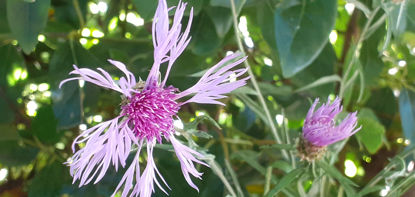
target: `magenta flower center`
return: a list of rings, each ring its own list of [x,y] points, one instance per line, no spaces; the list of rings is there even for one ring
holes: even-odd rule
[[[161,144],[162,136],[168,136],[173,130],[173,116],[176,115],[180,107],[178,103],[174,100],[175,96],[174,91],[177,90],[173,87],[169,87],[165,89],[157,87],[146,89],[130,97],[128,103],[122,106],[123,113],[128,116],[130,125],[131,125],[134,132],[139,139],[147,138],[147,140],[153,140],[155,137]]]

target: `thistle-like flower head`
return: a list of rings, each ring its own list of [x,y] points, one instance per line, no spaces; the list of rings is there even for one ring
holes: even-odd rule
[[[316,110],[315,109],[319,102],[318,98],[315,100],[308,112],[303,126],[303,136],[302,142],[300,146],[300,152],[303,152],[303,157],[308,160],[312,160],[321,156],[320,153],[324,152],[326,146],[347,138],[352,135],[359,131],[362,127],[356,128],[357,124],[357,112],[349,113],[343,120],[340,124],[336,125],[335,118],[343,109],[340,98],[337,97],[331,104],[329,100]]]
[[[153,158],[153,150],[156,143],[162,143],[167,140],[172,144],[174,151],[180,162],[183,175],[188,184],[198,191],[197,187],[192,181],[190,175],[200,179],[203,174],[196,170],[195,163],[208,165],[200,160],[205,157],[200,153],[184,145],[173,136],[175,132],[173,123],[181,106],[189,102],[208,104],[224,104],[217,100],[223,98],[226,94],[246,84],[248,77],[238,79],[248,70],[244,68],[234,69],[238,64],[244,62],[246,58],[237,53],[227,56],[207,71],[195,85],[182,92],[172,86],[167,86],[166,82],[174,62],[183,51],[190,41],[189,33],[192,20],[193,11],[191,9],[188,23],[183,32],[181,23],[187,3],[180,2],[175,8],[168,8],[165,0],[159,0],[152,26],[152,31],[154,50],[154,61],[146,81],[136,81],[134,76],[123,63],[112,60],[108,61],[126,75],[114,81],[110,74],[101,68],[96,69],[100,72],[85,68],[79,68],[74,65],[74,69],[70,74],[77,76],[62,81],[60,86],[69,81],[76,80],[82,80],[121,93],[123,99],[119,116],[101,123],[82,132],[74,141],[72,147],[74,154],[67,163],[70,167],[70,171],[74,182],[80,180],[80,187],[93,181],[97,184],[112,165],[117,171],[119,166],[126,167],[126,161],[134,145],[138,148],[135,157],[114,192],[113,197],[118,190],[122,189],[122,196],[132,196],[149,197],[154,191],[154,184],[167,194],[163,185],[170,189],[159,171]],[[143,172],[140,172],[139,154],[146,147],[147,161]],[[169,22],[168,11],[175,10],[171,26]],[[159,71],[162,65],[167,67],[163,78]],[[81,149],[77,150],[76,144],[86,143]],[[187,100],[183,98],[190,96]]]
[[[318,108],[315,112],[315,108],[319,101],[318,97],[309,110],[304,123],[303,130],[303,136],[307,141],[316,146],[325,146],[339,141],[349,137],[359,131],[361,127],[356,128],[357,124],[357,112],[349,113],[340,124],[336,125],[334,119],[343,109],[340,98],[337,97],[331,104],[329,98],[326,104],[325,102],[320,108]]]

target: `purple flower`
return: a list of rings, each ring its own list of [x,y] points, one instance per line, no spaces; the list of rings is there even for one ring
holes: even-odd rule
[[[70,173],[73,177],[73,182],[80,180],[80,187],[93,181],[95,184],[101,180],[110,166],[118,170],[119,165],[126,167],[126,161],[133,147],[138,148],[133,161],[128,168],[113,194],[122,188],[122,196],[134,196],[149,197],[154,191],[154,184],[167,194],[165,187],[169,188],[166,182],[158,170],[153,157],[153,150],[156,143],[161,143],[165,140],[171,143],[178,158],[185,179],[190,186],[197,190],[197,186],[191,181],[191,176],[201,179],[202,174],[196,170],[195,163],[208,165],[201,161],[204,156],[200,153],[184,145],[173,136],[175,132],[173,122],[181,106],[189,102],[208,104],[224,104],[217,100],[226,97],[224,95],[246,84],[247,77],[238,80],[234,80],[246,73],[247,69],[232,69],[247,59],[239,54],[233,54],[226,57],[207,71],[195,85],[182,92],[172,86],[166,86],[166,82],[174,61],[178,58],[190,41],[189,34],[193,11],[191,9],[189,20],[183,33],[181,21],[187,4],[180,2],[176,8],[171,27],[170,27],[168,13],[174,8],[168,8],[165,0],[159,0],[152,26],[154,53],[154,63],[145,82],[137,82],[134,76],[123,63],[112,60],[108,61],[126,75],[118,80],[113,80],[109,73],[98,67],[99,72],[85,68],[79,68],[74,65],[74,69],[70,74],[78,76],[61,81],[60,85],[73,80],[83,80],[110,89],[117,91],[123,95],[120,115],[111,120],[106,121],[84,131],[73,142],[72,149],[75,153],[66,164],[70,166]],[[143,172],[140,172],[140,164],[139,159],[140,153],[145,146],[147,154],[147,161]],[[164,78],[160,73],[161,64],[167,66]],[[76,151],[76,144],[83,144],[82,148]],[[188,100],[181,101],[185,96],[190,96]]]
[[[303,130],[303,138],[308,142],[315,146],[321,147],[329,145],[344,139],[352,135],[361,129],[362,127],[356,128],[357,124],[357,118],[356,116],[357,112],[349,113],[340,124],[336,125],[334,119],[338,113],[339,114],[342,110],[341,101],[338,97],[330,104],[330,100],[315,111],[314,111],[319,99],[317,98],[309,110],[304,123]]]

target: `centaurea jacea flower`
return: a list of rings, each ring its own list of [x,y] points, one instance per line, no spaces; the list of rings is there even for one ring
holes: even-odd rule
[[[171,27],[169,23],[168,12],[174,8],[168,8],[165,0],[159,0],[152,27],[154,51],[154,63],[145,82],[137,82],[134,76],[123,63],[112,60],[108,61],[126,75],[118,80],[113,80],[109,73],[99,67],[98,72],[85,68],[79,68],[74,65],[74,69],[70,74],[78,76],[64,80],[60,85],[73,80],[83,80],[121,93],[123,98],[120,115],[111,120],[106,121],[86,130],[75,139],[72,148],[75,153],[67,163],[70,167],[70,171],[74,182],[80,180],[80,187],[93,181],[97,183],[102,179],[108,169],[112,166],[117,170],[119,166],[126,167],[126,161],[134,145],[138,147],[137,153],[117,187],[113,195],[122,188],[122,196],[134,196],[149,197],[154,191],[154,185],[158,186],[163,192],[167,193],[162,184],[170,189],[159,171],[153,158],[153,150],[156,143],[161,143],[165,140],[171,143],[180,162],[183,175],[188,184],[198,191],[197,186],[191,181],[191,176],[201,179],[202,173],[195,168],[195,163],[205,165],[202,154],[186,146],[174,137],[175,130],[173,125],[174,119],[182,105],[190,102],[208,104],[222,104],[218,99],[225,98],[224,94],[228,93],[246,84],[247,77],[238,80],[247,70],[243,69],[232,69],[247,59],[236,53],[228,56],[207,71],[195,85],[182,92],[172,86],[168,86],[165,84],[174,61],[178,58],[190,41],[189,34],[192,17],[192,9],[185,30],[181,32],[182,26],[181,22],[187,4],[180,2],[176,8]],[[147,162],[144,171],[140,174],[139,154],[145,147],[147,154]],[[160,67],[164,62],[167,68],[163,79],[160,73]],[[76,150],[76,144],[86,143],[81,149]],[[188,100],[181,101],[185,96],[191,96]]]
[[[349,137],[359,131],[362,127],[356,128],[357,124],[357,112],[349,113],[343,120],[340,124],[336,125],[334,120],[337,115],[341,112],[343,108],[341,104],[341,99],[337,97],[331,104],[329,100],[319,108],[315,112],[315,108],[319,101],[318,97],[312,105],[308,112],[304,122],[303,129],[303,133],[301,141],[299,147],[299,151],[301,158],[310,161],[321,158],[320,157],[324,154],[326,146],[334,143]]]

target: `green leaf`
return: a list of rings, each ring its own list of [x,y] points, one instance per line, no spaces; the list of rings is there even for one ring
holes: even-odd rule
[[[325,76],[317,80],[312,83],[300,88],[296,90],[295,91],[295,92],[299,92],[303,91],[316,87],[329,83],[337,82],[341,81],[341,78],[337,75],[332,75],[328,76]]]
[[[292,90],[290,86],[278,86],[267,83],[259,82],[258,85],[261,90],[261,93],[265,95],[272,95],[277,97],[282,96],[288,96],[292,94]]]
[[[53,72],[53,77],[60,79],[67,77],[69,72],[73,70],[73,64],[75,64],[79,67],[85,67],[94,68],[99,66],[105,63],[105,60],[101,60],[97,58],[89,51],[82,47],[78,42],[73,40],[68,40],[70,41],[60,44],[56,50],[53,54],[50,60],[50,68],[49,72],[52,74]],[[56,85],[59,83],[56,81],[52,81],[55,82],[51,85]]]
[[[9,33],[10,31],[9,27],[8,27],[6,6],[6,1],[0,1],[0,33]]]
[[[231,2],[228,0],[227,1],[221,0],[210,0],[210,5],[212,6],[216,6],[228,8],[231,8]],[[243,7],[244,3],[245,5],[246,0],[234,0],[235,6],[236,8]]]
[[[359,186],[352,181],[346,177],[341,174],[335,167],[335,166],[330,165],[323,161],[318,161],[316,164],[323,170],[331,177],[337,180],[345,189],[345,190],[348,194],[348,196],[351,196],[355,193],[354,186]]]
[[[401,118],[401,122],[403,130],[404,136],[412,142],[414,142],[415,140],[415,93],[411,91],[404,88],[404,89],[401,90],[399,98],[399,109]]]
[[[34,49],[38,41],[37,39],[38,35],[44,28],[46,24],[48,17],[48,10],[50,6],[50,0],[39,0],[32,2],[25,2],[21,0],[7,0],[7,15],[10,28],[13,35],[18,41],[24,52],[28,55]]]
[[[231,27],[233,23],[232,20],[232,13],[230,9],[221,7],[215,7],[209,6],[211,7],[206,8],[206,11],[209,16],[211,19],[215,27],[217,35],[222,38],[224,37]]]
[[[60,89],[56,89],[54,93],[53,102],[53,109],[55,113],[56,117],[58,121],[58,127],[61,129],[74,127],[81,123],[81,108],[80,91],[78,83],[68,83],[63,85]]]
[[[18,144],[20,143],[16,140],[5,140],[0,143],[0,163],[7,166],[18,166],[30,163],[36,156],[38,152],[38,149],[32,147],[28,147]]]
[[[377,86],[378,84],[377,80],[379,80],[380,75],[384,65],[383,61],[379,58],[379,55],[378,46],[380,42],[383,42],[384,38],[385,30],[382,28],[378,28],[371,36],[362,43],[362,47],[360,51],[360,56],[359,56],[361,64],[362,65],[365,78],[365,84],[368,86]]]
[[[68,78],[68,73],[73,70],[73,64],[75,64],[79,67],[86,67],[93,68],[102,65],[103,63],[88,51],[83,48],[78,42],[73,41],[69,41],[58,46],[58,48],[54,53],[50,61],[49,73],[51,73],[50,81],[53,91],[53,109],[58,120],[58,124],[59,128],[71,128],[81,123],[80,98],[79,86],[77,81],[72,81],[63,85],[61,89],[57,89],[58,82],[64,79]],[[85,99],[95,99],[97,96],[89,96],[90,91],[85,91]],[[87,88],[88,84],[84,87]]]
[[[256,115],[249,107],[245,107],[245,109],[241,112],[237,114],[236,115],[233,119],[232,117],[233,124],[235,127],[242,131],[246,131],[252,127],[256,119]]]
[[[263,95],[270,95],[278,97],[283,96],[288,96],[292,94],[292,90],[290,86],[284,86],[286,85],[280,86],[278,86],[271,84],[263,82],[258,82],[258,85]],[[257,95],[257,93],[255,90],[248,86],[243,86],[233,91],[232,93],[236,94],[253,95]]]
[[[405,0],[400,3],[396,3],[392,1],[388,1],[386,2],[382,1],[382,7],[384,10],[388,17],[388,28],[390,28],[395,36],[398,36],[404,32],[406,28],[407,24],[407,12],[408,0]]]
[[[291,78],[290,79],[297,87],[302,87],[295,91],[298,92],[306,90],[314,96],[318,96],[330,94],[334,91],[334,86],[340,77],[336,77],[334,69],[337,61],[336,55],[332,45],[329,43],[327,43],[323,50],[310,66],[301,71]]]
[[[234,94],[252,95],[257,95],[257,92],[253,89],[248,86],[245,86],[241,87],[237,89],[232,92]]]
[[[302,168],[298,168],[291,171],[283,177],[277,185],[270,191],[264,196],[268,197],[272,197],[278,194],[279,192],[290,184],[301,175],[304,171],[304,169]]]
[[[357,59],[353,61],[355,53],[354,53],[356,49],[356,45],[352,43],[347,53],[344,65],[346,66],[342,69],[345,71],[350,68],[349,72],[350,71],[348,75],[346,76],[343,75],[342,77],[347,79],[342,79],[347,82],[344,86],[343,106],[348,106],[352,104],[356,104],[358,100],[356,97],[357,97],[357,91],[361,91],[359,90],[355,86],[357,85],[354,85],[360,83],[359,73],[362,72],[362,66],[359,59]]]
[[[28,197],[51,197],[60,196],[62,188],[63,188],[63,184],[69,182],[68,177],[70,176],[64,176],[69,173],[63,163],[58,162],[54,162],[47,166],[37,173],[31,182],[28,188]]]
[[[264,1],[259,1],[262,2],[258,4],[256,12],[257,12],[257,21],[256,21],[259,26],[261,30],[262,35],[264,39],[273,51],[277,50],[275,34],[275,26],[274,19],[273,14],[274,16],[274,10]]]
[[[197,55],[202,55],[211,53],[215,50],[221,45],[222,41],[222,40],[218,35],[215,29],[215,24],[214,26],[213,22],[209,16],[204,12],[202,12],[199,16],[194,19],[194,22],[192,26],[192,30],[191,31],[193,35],[191,44],[191,48],[193,52]]]
[[[277,46],[281,64],[282,72],[285,77],[290,77],[294,75],[311,64],[318,56],[328,41],[328,36],[333,28],[334,27],[337,10],[337,1],[313,0],[315,1],[307,0],[301,5],[294,6],[284,10],[280,8],[276,10],[274,15],[275,33]]]
[[[292,150],[296,149],[296,147],[292,144],[275,144],[271,145],[265,145],[260,147],[260,148],[265,149],[270,149],[268,148],[277,149]]]
[[[367,102],[367,107],[372,109],[372,110],[376,112],[377,116],[385,127],[387,128],[391,125],[393,121],[390,117],[394,117],[397,112],[398,109],[397,100],[393,92],[390,87],[384,87],[386,88],[374,89],[376,90],[371,90],[371,96]],[[383,99],[378,99],[381,98]]]
[[[365,196],[369,194],[374,192],[379,191],[385,188],[385,186],[383,185],[374,185],[376,186],[372,186],[360,191],[358,194],[358,196]]]
[[[154,15],[155,11],[157,7],[157,2],[159,1],[154,0],[150,1],[146,0],[132,0],[132,1],[136,8],[140,16],[141,17],[145,20],[151,20]]]
[[[242,100],[244,104],[245,104],[261,118],[265,123],[269,125],[269,122],[265,115],[265,113],[262,107],[261,107],[253,100],[247,95],[243,94],[237,94],[238,98]]]
[[[383,125],[379,122],[376,116],[372,110],[370,109],[364,108],[360,110],[358,117],[358,126],[362,126],[362,128],[358,133],[357,131],[356,136],[360,142],[362,142],[370,154],[374,154],[379,150],[383,143],[384,133],[385,135],[385,129]]]
[[[19,135],[15,127],[11,125],[7,124],[0,124],[0,134],[2,137],[1,136],[0,141],[9,140],[17,140],[19,139]]]
[[[415,2],[413,1],[409,1],[408,3],[409,5],[407,7],[407,18],[408,26],[412,26],[412,28],[407,27],[409,28],[406,30],[410,30],[413,31],[413,30],[415,23]]]
[[[266,170],[258,161],[258,157],[259,157],[258,153],[250,150],[242,150],[244,151],[239,151],[232,154],[231,157],[233,159],[239,159],[246,162],[252,167],[265,176]]]
[[[153,18],[156,10],[158,1],[156,0],[132,0],[132,2],[135,6],[137,9],[138,13],[141,17],[147,21]],[[190,12],[190,8],[193,7],[194,11],[194,15],[197,15],[200,11],[204,2],[204,0],[196,0],[198,1],[190,0],[185,0],[182,2],[184,2],[188,3],[186,11],[186,15]],[[167,1],[169,7],[177,6],[179,1],[180,0],[170,0],[172,1]],[[169,12],[172,13],[174,12]]]
[[[309,109],[311,104],[310,103],[311,101],[307,99],[301,99],[297,97],[296,99],[291,99],[294,101],[288,105],[285,109],[285,114],[286,118],[290,120],[290,122],[294,120],[299,121],[301,126],[302,126],[302,123]]]
[[[221,128],[217,122],[212,118],[208,115],[204,114],[206,115],[201,115],[196,117],[193,121],[184,125],[184,130],[196,129],[199,123],[200,124],[201,122],[205,122],[205,121],[212,124],[214,126],[220,129],[222,129]]]
[[[291,164],[285,161],[280,160],[278,161],[277,161],[273,163],[270,165],[271,167],[279,169],[285,172],[286,173],[287,173],[293,170],[292,168],[293,168]]]
[[[16,86],[17,83],[23,81],[20,79],[16,79],[13,75],[14,69],[23,70],[24,66],[24,61],[14,46],[10,45],[0,46],[0,59],[3,61],[0,61],[0,109],[2,109],[2,113],[0,113],[0,123],[11,123],[15,118],[15,113],[16,111],[12,109],[11,102],[17,106],[16,98],[21,95],[21,88],[11,87],[9,86]]]
[[[233,23],[232,16],[232,12],[231,8],[230,1],[215,0],[211,0],[210,2],[211,6],[207,7],[206,10],[207,14],[209,15],[212,20],[215,27],[217,33],[219,37],[223,38],[229,30],[231,27]],[[246,1],[247,0],[235,0],[235,2],[236,12],[239,13],[244,5]]]
[[[2,112],[0,114],[0,123],[11,123],[14,119],[14,115],[15,113],[10,107],[4,99],[0,97],[0,108]]]
[[[59,3],[54,3],[54,0],[52,3],[54,11],[54,16],[53,14],[54,19],[53,22],[59,23],[55,25],[55,27],[60,29],[61,31],[60,32],[65,29],[67,29],[67,31],[71,31],[73,29],[77,29],[81,28],[80,26],[80,22],[73,1],[59,1]],[[81,15],[85,18],[88,10],[88,6],[87,5],[88,1],[80,1],[78,0],[79,10],[80,8]],[[49,32],[50,28],[48,28],[48,27],[52,21],[49,21],[45,30]],[[57,28],[55,31],[58,30]]]
[[[190,130],[186,130],[186,132],[196,137],[208,139],[211,139],[213,136],[208,133],[209,132],[193,129],[188,129]]]
[[[57,121],[54,115],[53,110],[51,106],[46,106],[38,109],[37,114],[32,123],[31,127],[32,131],[37,138],[42,142],[48,144],[54,144],[59,141],[60,138],[63,133],[59,132],[57,129]]]

